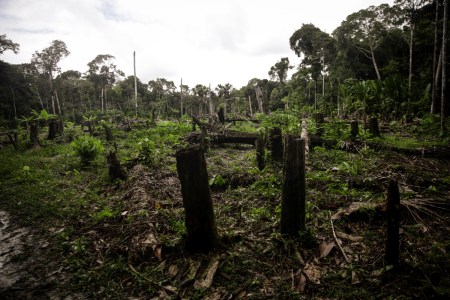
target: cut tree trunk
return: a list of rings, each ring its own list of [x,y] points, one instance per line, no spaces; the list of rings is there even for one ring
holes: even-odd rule
[[[305,200],[306,196],[305,179],[305,141],[302,139],[295,139],[292,137],[286,137],[286,144],[287,142],[284,164],[284,180],[283,184],[280,229],[282,234],[284,234],[295,237],[299,235],[299,232],[305,231]]]
[[[121,180],[125,180],[127,176],[120,163],[118,159],[115,151],[109,151],[109,152],[106,157],[109,169],[109,178],[111,182],[115,182],[114,181],[119,179]]]
[[[357,120],[355,120],[351,122],[351,136],[352,138],[356,138],[359,134],[359,125]]]
[[[369,129],[369,131],[372,136],[376,137],[380,136],[379,126],[378,123],[378,119],[376,117],[372,117],[370,120]]]
[[[50,120],[48,125],[49,127],[48,135],[47,139],[50,140],[52,140],[56,138],[57,126],[56,120]]]
[[[181,189],[185,211],[185,222],[187,234],[186,241],[186,250],[192,253],[207,252],[213,249],[218,243],[218,238],[211,196],[208,181],[208,177],[205,158],[203,150],[199,147],[194,146],[177,151],[176,156],[178,177],[181,183]]]
[[[31,122],[29,128],[30,136],[30,146],[33,147],[38,146],[40,145],[38,135],[38,124],[35,122]]]
[[[220,123],[223,124],[225,123],[225,115],[224,108],[222,107],[220,107],[218,113],[218,118]]]
[[[12,132],[14,133],[8,132],[7,134],[8,138],[13,146],[14,150],[18,151],[19,149],[19,142],[18,135],[17,131]]]
[[[274,161],[282,161],[283,157],[283,149],[282,132],[280,128],[276,127],[276,128],[271,129],[269,135],[269,142],[271,150],[271,156]]]
[[[387,195],[387,218],[386,237],[385,260],[386,265],[390,265],[397,266],[399,263],[399,243],[400,212],[400,197],[398,183],[393,180],[389,184]]]

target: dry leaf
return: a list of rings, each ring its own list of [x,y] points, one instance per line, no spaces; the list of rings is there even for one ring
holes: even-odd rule
[[[316,266],[312,264],[307,264],[305,268],[303,269],[303,273],[305,274],[309,281],[315,284],[320,284],[321,272],[321,270]]]
[[[178,265],[171,265],[168,270],[170,278],[173,279],[178,274],[179,270],[177,266]]]
[[[160,247],[155,247],[154,252],[155,255],[160,262],[162,261],[162,247],[158,246]]]
[[[297,289],[300,293],[304,293],[306,285],[306,278],[303,273],[302,274],[301,272],[300,279]]]
[[[359,279],[356,272],[354,271],[352,271],[351,282],[352,285],[360,283]]]
[[[335,246],[335,242],[327,243],[325,241],[321,243],[319,247],[320,251],[320,257],[326,257],[331,251],[334,247]]]

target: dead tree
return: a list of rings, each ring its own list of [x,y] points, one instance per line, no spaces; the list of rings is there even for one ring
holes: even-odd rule
[[[282,132],[280,128],[277,127],[272,129],[271,130],[269,134],[269,140],[271,152],[271,156],[274,161],[282,161],[283,157],[283,147],[282,136]]]
[[[218,113],[218,118],[220,123],[223,124],[225,123],[225,115],[224,108],[222,107],[220,107]]]
[[[305,179],[305,141],[302,139],[296,139],[292,137],[286,137],[286,151],[284,161],[284,179],[282,193],[281,220],[280,219],[281,233],[291,236],[298,236],[300,232],[306,231],[305,222],[305,200],[306,196]]]
[[[399,263],[399,244],[400,210],[400,197],[398,184],[395,180],[391,180],[388,187],[387,196],[387,217],[386,238],[385,257],[385,261],[386,265],[390,265],[397,266]]]
[[[203,150],[199,147],[193,146],[179,150],[176,154],[177,170],[179,179],[181,183],[181,189],[185,211],[185,222],[187,234],[186,241],[186,250],[192,253],[203,252],[207,252],[213,249],[218,243],[218,238],[211,196],[208,181],[207,168]]]

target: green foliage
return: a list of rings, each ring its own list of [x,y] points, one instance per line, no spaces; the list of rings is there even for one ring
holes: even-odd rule
[[[104,150],[104,148],[101,141],[99,139],[89,136],[83,135],[75,139],[71,144],[72,148],[81,159],[82,164],[86,166],[96,159]]]
[[[148,165],[155,166],[159,161],[159,150],[156,146],[155,142],[154,141],[147,138],[144,138],[143,140],[138,143],[139,154],[138,155],[138,160]]]
[[[212,177],[209,181],[209,185],[212,187],[222,187],[226,185],[226,181],[220,174],[216,174],[216,175]]]
[[[299,114],[295,111],[287,110],[289,111],[283,110],[278,110],[269,114],[271,115],[260,114],[256,117],[261,121],[261,127],[265,128],[268,130],[272,128],[278,127],[282,129],[283,134],[290,133],[294,133],[298,134],[301,130],[301,120]]]

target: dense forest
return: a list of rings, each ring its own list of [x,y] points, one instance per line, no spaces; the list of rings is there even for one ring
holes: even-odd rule
[[[310,23],[294,29],[288,43],[299,60],[293,63],[285,56],[267,68],[269,79],[252,78],[240,88],[224,83],[213,87],[200,84],[190,86],[159,77],[144,84],[137,76],[123,73],[111,54],[99,54],[79,70],[62,71],[58,64],[71,53],[62,39],[51,41],[49,47],[35,52],[27,64],[13,65],[1,60],[4,51],[20,52],[20,45],[4,34],[0,36],[0,278],[0,299],[102,298],[135,299],[205,299],[402,298],[446,299],[450,294],[450,150],[448,84],[448,0],[395,0],[394,6],[383,4],[351,13],[330,35]]]

